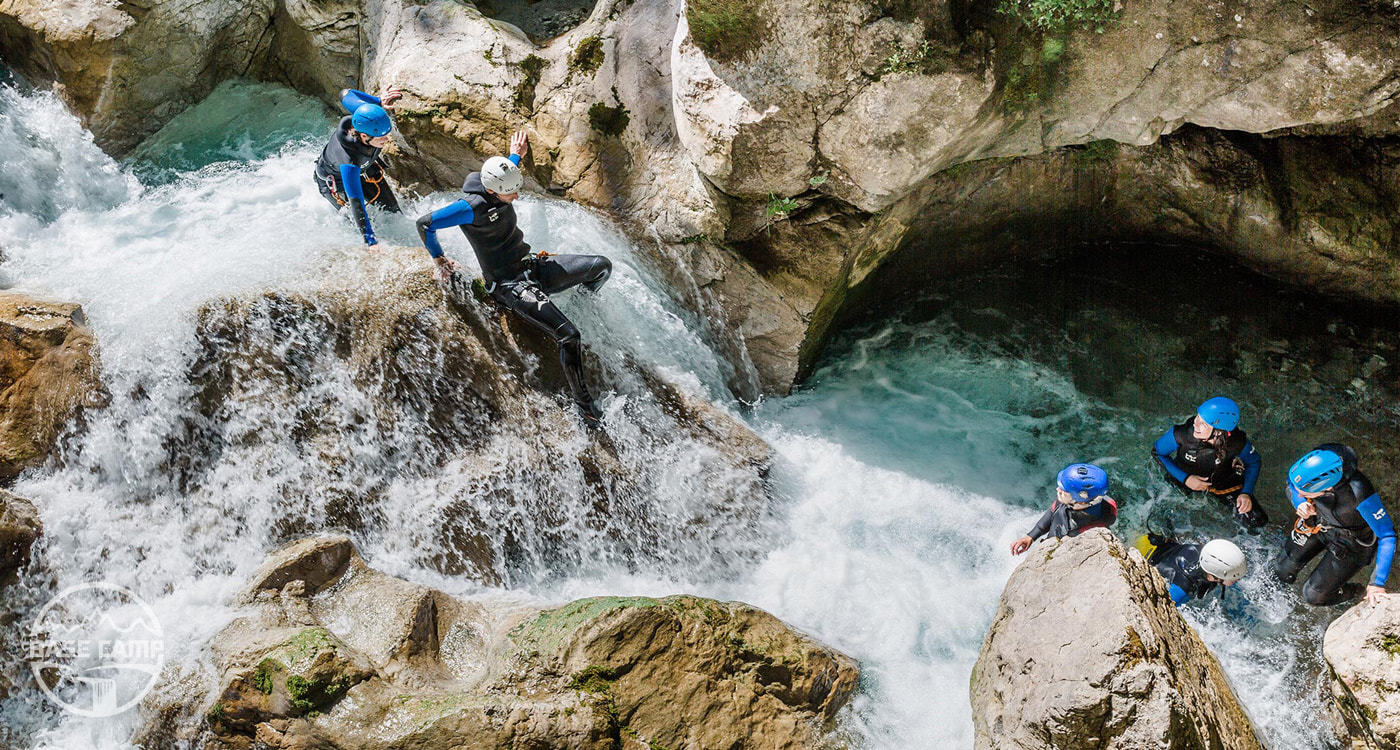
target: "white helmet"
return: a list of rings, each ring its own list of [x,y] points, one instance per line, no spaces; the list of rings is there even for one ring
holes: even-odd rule
[[[498,194],[508,194],[517,193],[523,185],[523,176],[519,168],[510,160],[504,157],[496,156],[487,159],[481,170],[481,180],[484,188]]]
[[[1227,583],[1232,583],[1241,579],[1246,575],[1247,566],[1244,554],[1233,542],[1222,539],[1216,539],[1205,544],[1200,550],[1199,565],[1203,571]]]

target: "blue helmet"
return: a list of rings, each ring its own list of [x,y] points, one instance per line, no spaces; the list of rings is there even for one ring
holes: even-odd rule
[[[1071,495],[1074,502],[1095,502],[1109,492],[1109,480],[1106,472],[1094,464],[1070,464],[1057,475],[1057,486]]]
[[[1221,396],[1217,396],[1209,399],[1200,405],[1197,412],[1202,419],[1214,428],[1228,432],[1234,430],[1239,423],[1240,411],[1236,402],[1229,398]]]
[[[1334,451],[1318,449],[1307,453],[1290,467],[1288,474],[1290,484],[1301,492],[1320,492],[1330,489],[1338,484],[1344,476],[1344,464],[1343,457]]]
[[[352,126],[357,131],[373,137],[380,137],[388,134],[392,128],[392,122],[387,112],[382,106],[371,103],[364,103],[355,109],[352,115]]]

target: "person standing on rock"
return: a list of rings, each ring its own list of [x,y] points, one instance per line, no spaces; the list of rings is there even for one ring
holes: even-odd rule
[[[1153,455],[1162,467],[1168,480],[1184,492],[1204,492],[1223,503],[1232,505],[1237,519],[1248,529],[1262,528],[1268,521],[1267,512],[1252,498],[1261,467],[1261,457],[1243,430],[1238,429],[1240,410],[1235,401],[1225,397],[1214,397],[1202,403],[1192,418],[1167,430],[1153,445]]]
[[[1028,534],[1011,543],[1011,554],[1016,555],[1024,553],[1035,541],[1048,533],[1051,537],[1073,537],[1088,529],[1111,526],[1117,518],[1117,503],[1108,496],[1109,480],[1105,470],[1092,464],[1071,464],[1057,475],[1056,498]]]
[[[1204,598],[1219,586],[1232,586],[1247,574],[1247,561],[1241,549],[1230,540],[1216,539],[1203,544],[1182,543],[1149,533],[1139,538],[1135,546],[1166,580],[1170,597],[1175,605],[1180,606],[1191,600]]]
[[[1297,514],[1295,526],[1285,542],[1285,554],[1276,567],[1275,573],[1283,583],[1292,584],[1303,567],[1319,554],[1324,556],[1302,587],[1304,599],[1313,606],[1325,606],[1349,600],[1362,593],[1361,584],[1348,581],[1374,559],[1375,567],[1369,585],[1364,588],[1366,601],[1374,604],[1387,596],[1385,587],[1396,546],[1395,528],[1370,480],[1357,468],[1358,458],[1354,450],[1343,444],[1322,444],[1295,462],[1288,471],[1288,492]]]
[[[509,158],[497,156],[486,160],[481,170],[468,175],[462,188],[467,197],[419,218],[416,225],[424,244],[443,278],[451,278],[459,266],[444,255],[436,231],[459,225],[478,259],[486,291],[497,301],[552,337],[558,345],[561,364],[575,402],[589,428],[599,427],[602,415],[584,379],[581,333],[548,296],[580,285],[592,292],[598,291],[610,276],[612,265],[608,258],[598,255],[534,253],[524,240],[513,205],[525,180],[518,165],[528,149],[527,133],[518,130],[511,138]]]
[[[387,108],[402,96],[401,91],[391,86],[382,99],[354,89],[342,90],[340,98],[341,104],[350,114],[342,118],[318,160],[315,171],[316,183],[322,195],[338,210],[348,205],[367,247],[378,244],[365,206],[373,205],[392,213],[401,212],[397,200],[386,180],[379,159],[381,152],[389,143],[392,124]]]

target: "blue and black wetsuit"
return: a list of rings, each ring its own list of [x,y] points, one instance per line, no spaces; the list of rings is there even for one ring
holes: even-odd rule
[[[596,255],[562,254],[532,254],[530,245],[525,242],[512,203],[501,200],[482,186],[480,172],[472,172],[463,184],[464,198],[418,219],[417,226],[424,245],[435,260],[444,254],[436,231],[459,225],[478,259],[487,289],[494,299],[552,337],[559,346],[560,361],[574,400],[591,420],[599,414],[584,377],[581,333],[547,296],[581,285],[596,292],[609,277],[612,266],[608,258]],[[509,158],[518,165],[521,157],[512,154]]]
[[[1178,543],[1172,540],[1165,540],[1157,549],[1150,561],[1167,582],[1169,593],[1174,604],[1180,606],[1190,600],[1203,598],[1221,585],[1217,582],[1209,580],[1200,566],[1199,561],[1202,545]]]
[[[1196,438],[1193,431],[1194,417],[1169,429],[1153,445],[1153,455],[1163,469],[1169,481],[1185,492],[1190,492],[1185,483],[1188,476],[1202,476],[1212,483],[1207,493],[1232,506],[1240,493],[1250,495],[1254,502],[1249,513],[1236,514],[1242,524],[1251,528],[1263,527],[1268,521],[1267,513],[1253,495],[1261,467],[1261,458],[1243,430],[1238,429],[1228,432],[1217,431],[1217,435],[1204,440]]]
[[[400,210],[397,200],[385,179],[379,159],[381,150],[361,142],[358,135],[352,135],[352,116],[344,116],[316,163],[315,178],[321,193],[336,209],[350,204],[352,214],[368,245],[377,243],[364,205],[373,205],[397,214]],[[367,103],[380,104],[380,99],[358,90],[348,89],[341,92],[341,104],[348,111],[352,112],[361,105]]]
[[[1077,510],[1056,499],[1027,534],[1033,541],[1047,535],[1055,538],[1076,536],[1088,529],[1109,527],[1116,521],[1117,513],[1116,501],[1105,496],[1100,502],[1081,510]]]
[[[1324,606],[1350,599],[1360,593],[1358,587],[1344,586],[1360,569],[1375,559],[1375,569],[1370,581],[1372,585],[1385,586],[1396,548],[1396,530],[1371,482],[1357,467],[1356,453],[1346,445],[1324,444],[1317,449],[1332,451],[1343,457],[1343,478],[1335,487],[1311,501],[1317,512],[1314,526],[1297,525],[1285,543],[1285,554],[1276,566],[1275,573],[1283,583],[1293,583],[1302,567],[1321,553],[1324,557],[1302,587],[1304,597],[1311,605]],[[1290,483],[1287,491],[1295,507],[1306,501]]]

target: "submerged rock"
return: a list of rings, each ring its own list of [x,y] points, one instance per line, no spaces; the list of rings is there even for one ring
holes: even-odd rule
[[[1350,739],[1351,747],[1378,750],[1392,750],[1400,746],[1400,597],[1392,596],[1378,605],[1357,604],[1331,623],[1324,636],[1323,655],[1329,668],[1333,720],[1341,737]]]
[[[0,292],[0,483],[8,482],[23,470],[41,463],[54,447],[61,432],[87,407],[101,405],[104,395],[98,373],[97,347],[78,304],[44,301],[13,292]]]
[[[147,720],[136,740],[147,747],[194,740],[206,747],[433,748],[618,748],[633,745],[674,748],[815,748],[856,686],[858,671],[854,661],[797,632],[766,613],[743,604],[680,596],[583,599],[549,611],[493,598],[460,598],[392,577],[368,567],[344,536],[305,539],[275,553],[249,586],[251,612],[233,622],[210,641],[213,673],[166,682],[142,706]],[[267,587],[275,580],[289,579],[279,589]]]
[[[1093,530],[1079,537],[1050,542],[1035,548],[1008,581],[972,675],[971,698],[978,748],[1142,749],[1155,748],[1242,750],[1263,748],[1216,659],[1173,606],[1160,576],[1135,551],[1129,552],[1105,530]]]
[[[30,501],[0,489],[0,586],[12,582],[18,570],[28,564],[32,545],[42,533],[42,527],[37,510]]]

